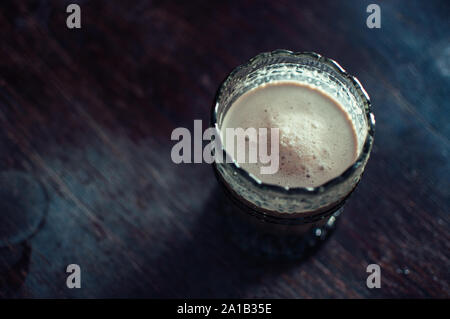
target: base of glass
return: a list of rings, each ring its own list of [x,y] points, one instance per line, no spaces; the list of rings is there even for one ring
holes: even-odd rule
[[[236,221],[232,215],[227,215],[227,222],[229,229],[229,234],[232,241],[245,252],[258,257],[262,257],[270,259],[302,259],[311,255],[328,239],[335,228],[339,216],[343,210],[343,206],[331,215],[323,226],[319,227],[313,227],[302,236],[296,235],[283,235],[270,233],[261,231],[244,222]]]

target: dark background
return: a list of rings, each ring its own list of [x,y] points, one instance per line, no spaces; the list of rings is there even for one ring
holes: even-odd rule
[[[450,5],[447,1],[138,1],[1,1],[0,9],[0,170],[23,170],[44,182],[49,195],[49,207],[45,223],[38,233],[23,246],[0,250],[0,297],[264,297],[287,298],[348,297],[352,298],[395,297],[450,297],[449,251],[450,107],[450,40],[449,23]],[[181,126],[193,128],[193,118],[209,122],[209,111],[218,85],[233,68],[260,52],[278,48],[300,51],[315,51],[336,60],[361,81],[371,96],[377,123],[374,148],[363,179],[347,206],[335,233],[313,257],[301,262],[266,262],[248,257],[236,249],[225,236],[218,214],[215,178],[208,164],[174,165],[170,158],[172,129]],[[79,3],[82,11],[82,30],[66,28],[66,6],[70,3]],[[66,286],[66,265],[80,264],[82,272],[82,288],[69,290]],[[381,29],[366,28],[366,7],[370,2],[381,5]],[[368,289],[366,267],[372,263],[380,264],[382,272],[382,289]],[[11,251],[23,254],[11,267],[6,267]]]

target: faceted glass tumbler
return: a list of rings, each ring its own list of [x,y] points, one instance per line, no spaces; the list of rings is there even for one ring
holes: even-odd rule
[[[304,256],[309,247],[316,246],[332,229],[343,205],[360,180],[369,157],[374,137],[375,119],[370,106],[370,98],[358,80],[349,74],[335,61],[315,53],[296,53],[285,50],[278,50],[260,54],[233,70],[221,85],[216,95],[215,102],[212,109],[211,124],[218,132],[217,136],[221,136],[220,132],[225,114],[236,100],[245,93],[264,84],[289,81],[296,81],[324,92],[339,102],[347,111],[355,128],[357,137],[357,158],[353,164],[340,175],[322,185],[315,187],[299,187],[291,188],[264,183],[243,169],[235,162],[214,162],[214,168],[218,181],[227,196],[224,204],[228,219],[232,227],[231,231],[239,245],[261,255],[276,256],[286,255],[295,257]],[[223,158],[230,157],[221,145],[215,152],[223,152]]]

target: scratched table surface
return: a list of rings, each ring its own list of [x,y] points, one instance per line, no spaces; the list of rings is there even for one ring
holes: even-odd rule
[[[36,234],[25,243],[0,250],[0,296],[10,298],[184,297],[277,298],[350,298],[413,297],[450,298],[450,261],[449,209],[450,203],[450,38],[448,1],[381,1],[381,29],[369,29],[366,24],[368,1],[142,1],[2,1],[0,8],[0,171],[19,170],[42,182],[48,195],[48,207],[44,223]],[[219,215],[216,180],[209,164],[174,164],[171,160],[171,131],[177,127],[193,128],[193,119],[201,119],[208,124],[210,107],[219,84],[233,68],[259,53],[278,48],[300,51],[314,51],[336,60],[361,81],[371,97],[377,122],[374,148],[363,179],[348,203],[336,230],[320,250],[305,260],[290,262],[268,262],[245,255],[229,241]],[[81,9],[81,29],[67,29],[66,5],[77,2]],[[66,266],[77,263],[81,269],[81,289],[69,289],[66,285]],[[381,266],[381,289],[368,289],[366,266],[375,263]]]

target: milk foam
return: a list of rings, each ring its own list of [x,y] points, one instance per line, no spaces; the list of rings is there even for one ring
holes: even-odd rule
[[[321,185],[344,172],[357,158],[357,142],[355,129],[348,114],[339,103],[327,95],[320,91],[296,82],[279,82],[264,85],[246,93],[236,100],[225,115],[222,128],[279,128],[280,137],[279,152],[279,171],[274,174],[260,174],[261,163],[241,163],[242,167],[262,181],[268,183],[291,187],[313,187]]]

